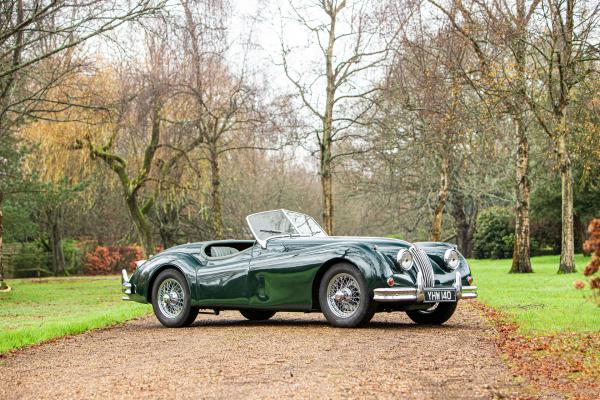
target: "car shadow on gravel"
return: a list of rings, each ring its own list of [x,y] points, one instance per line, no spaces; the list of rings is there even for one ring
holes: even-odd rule
[[[229,327],[271,327],[275,328],[280,327],[296,327],[300,328],[311,327],[327,327],[333,329],[347,329],[331,327],[325,319],[320,320],[296,318],[284,319],[276,319],[265,321],[249,321],[244,319],[226,318],[212,319],[209,318],[196,320],[191,326],[177,329],[205,329]],[[431,329],[452,331],[457,330],[469,329],[474,328],[466,325],[449,323],[442,325],[419,325],[411,322],[395,321],[373,321],[362,327],[352,329],[371,330],[387,330],[391,329],[406,330],[431,330]],[[139,325],[133,329],[170,329],[164,327],[157,321],[149,324]]]

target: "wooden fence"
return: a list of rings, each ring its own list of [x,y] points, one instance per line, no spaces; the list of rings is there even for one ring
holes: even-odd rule
[[[26,245],[22,243],[4,243],[3,246],[2,257],[3,255],[4,276],[9,279],[15,277],[15,264],[14,260],[15,256],[22,252]],[[27,268],[21,268],[19,271],[21,276],[25,276],[34,277],[38,277],[43,276],[49,272],[40,265],[33,265]]]

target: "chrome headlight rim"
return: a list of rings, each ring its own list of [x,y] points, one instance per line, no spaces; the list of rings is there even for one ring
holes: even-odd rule
[[[414,264],[414,260],[412,255],[408,249],[402,249],[398,251],[396,258],[397,263],[404,271],[408,271],[412,268]]]
[[[447,267],[451,269],[451,270],[455,270],[459,267],[461,262],[460,257],[460,256],[457,250],[453,249],[447,249],[444,254],[444,261]]]

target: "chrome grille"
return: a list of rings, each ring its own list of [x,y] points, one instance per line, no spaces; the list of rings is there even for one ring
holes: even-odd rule
[[[417,268],[422,274],[423,279],[423,283],[425,287],[435,287],[435,281],[433,269],[431,262],[427,254],[423,250],[416,247],[415,245],[410,248],[411,255],[412,254]]]

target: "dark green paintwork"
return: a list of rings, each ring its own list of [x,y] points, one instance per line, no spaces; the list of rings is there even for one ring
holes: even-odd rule
[[[171,248],[155,256],[138,268],[131,278],[133,289],[129,299],[140,302],[150,302],[151,290],[154,278],[165,268],[175,268],[181,271],[187,279],[192,295],[192,304],[203,308],[226,309],[251,308],[293,311],[311,311],[319,308],[316,294],[320,278],[328,267],[340,262],[350,263],[358,268],[366,279],[370,289],[388,287],[386,280],[393,275],[396,286],[415,287],[416,269],[405,272],[396,265],[395,256],[400,249],[410,247],[410,243],[395,239],[363,237],[322,237],[318,238],[302,237],[270,239],[265,250],[253,241],[217,241],[188,244]],[[450,244],[425,242],[415,244],[424,249],[431,259],[435,274],[436,286],[453,286],[455,273],[443,265],[443,256]],[[216,244],[251,247],[231,257],[211,258],[204,256],[203,248]],[[463,285],[470,285],[467,281],[470,271],[464,257],[459,268]]]

